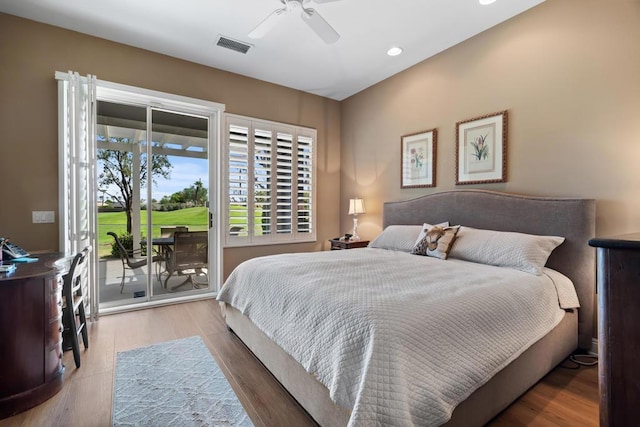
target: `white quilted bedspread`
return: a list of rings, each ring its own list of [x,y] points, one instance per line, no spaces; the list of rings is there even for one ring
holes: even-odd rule
[[[456,406],[507,364],[557,325],[565,314],[558,304],[559,293],[548,275],[537,276],[515,270],[450,259],[446,261],[399,252],[368,248],[355,250],[276,255],[249,260],[234,269],[217,298],[238,309],[328,388],[333,402],[352,410],[349,426],[408,425],[433,426],[445,423]],[[575,292],[567,292],[565,283],[562,294],[575,298]]]

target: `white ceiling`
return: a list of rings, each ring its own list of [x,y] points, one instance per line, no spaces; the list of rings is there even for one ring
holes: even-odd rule
[[[338,100],[348,97],[425,59],[539,4],[545,0],[499,0],[488,6],[479,5],[478,0],[341,0],[319,4],[312,0],[304,6],[314,8],[342,36],[336,43],[327,45],[295,14],[286,15],[284,22],[261,39],[251,39],[246,35],[275,9],[283,6],[279,0],[0,0],[0,11],[107,39]],[[218,35],[254,45],[246,55],[216,46]],[[404,48],[404,54],[390,58],[385,51],[396,45]]]

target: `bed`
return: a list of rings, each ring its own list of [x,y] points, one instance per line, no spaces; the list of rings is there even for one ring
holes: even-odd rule
[[[393,270],[399,278],[411,263],[418,265],[420,274],[441,274],[442,266],[461,266],[471,285],[479,277],[498,277],[491,268],[502,268],[452,259],[444,261],[373,248],[345,251],[341,254],[292,254],[288,260],[278,257],[253,262],[272,266],[288,274],[265,279],[266,273],[246,267],[234,271],[220,293],[219,298],[228,327],[237,335],[319,424],[325,426],[383,424],[418,425],[482,425],[501,411],[577,348],[590,349],[592,338],[595,255],[585,242],[595,234],[595,204],[594,200],[535,197],[477,190],[465,190],[437,193],[406,201],[385,203],[383,210],[383,227],[442,223],[461,224],[468,228],[546,236],[561,236],[565,241],[552,251],[539,282],[526,273],[501,270],[500,275],[518,283],[532,280],[536,283],[518,287],[492,279],[502,289],[536,288],[535,296],[517,295],[508,298],[521,300],[525,307],[550,305],[549,291],[563,276],[573,282],[580,309],[557,307],[559,295],[554,293],[556,308],[541,310],[550,313],[543,330],[537,313],[530,320],[513,322],[533,324],[533,332],[522,333],[523,338],[511,355],[506,355],[479,374],[465,371],[468,362],[457,358],[459,353],[473,353],[476,347],[488,347],[496,332],[462,334],[467,328],[440,322],[431,322],[429,327],[412,327],[406,318],[397,315],[401,310],[381,298],[368,305],[384,307],[376,330],[364,325],[354,335],[349,312],[362,312],[361,300],[374,301],[375,297],[351,288],[351,283],[359,276],[382,274],[383,270]],[[259,314],[257,301],[266,297],[257,293],[253,297],[246,292],[231,296],[229,288],[253,288],[247,284],[255,281],[261,285],[252,287],[258,292],[265,280],[274,282],[275,288],[288,288],[284,282],[296,282],[294,271],[317,263],[329,276],[332,264],[349,266],[330,280],[336,287],[330,292],[321,292],[313,298],[323,302],[324,310],[312,323],[335,317],[341,323],[334,335],[353,334],[339,339],[351,346],[348,351],[337,350],[327,344],[338,338],[327,336],[326,327],[318,333],[278,331],[279,326],[302,321],[286,317],[298,309],[306,313],[313,304],[292,305],[295,298],[277,296],[271,301],[272,319]],[[448,335],[460,335],[459,342],[473,342],[473,352],[463,347],[450,353],[450,359],[460,363],[461,379],[452,380],[457,400],[445,399],[431,391],[429,378],[438,379],[439,364],[423,375],[420,370],[433,362],[420,356],[438,343],[443,331]],[[394,353],[396,335],[405,337],[405,329],[428,336],[414,349]],[[351,354],[368,355],[385,341],[394,341],[387,358],[377,356],[364,362],[352,361]],[[430,305],[429,313],[439,311],[448,319],[468,318],[469,323],[478,322],[477,318],[438,308],[451,306],[451,302]],[[413,288],[406,290],[403,278],[401,307],[411,305]],[[461,298],[473,302],[495,291],[485,290]],[[382,383],[377,375],[382,371],[395,373],[390,384]],[[511,299],[506,298],[507,308],[479,310],[479,314],[508,312]],[[281,338],[297,334],[308,341],[294,344]],[[313,344],[316,336],[327,340],[319,351]],[[341,359],[331,359],[322,352],[347,354]],[[466,392],[458,390],[471,376],[473,381]],[[402,328],[389,326],[396,317],[400,317]],[[372,260],[364,272],[357,269],[367,259]],[[456,296],[467,285],[445,292]],[[424,414],[423,405],[435,408],[434,413]],[[420,326],[431,318],[416,317]],[[361,335],[377,337],[368,341],[359,340]],[[400,368],[386,363],[400,359]],[[308,294],[299,294],[298,299],[309,301]],[[338,372],[337,377],[328,376],[327,371]],[[482,301],[506,299],[495,296]],[[503,332],[505,336],[515,335],[512,330]],[[344,368],[347,362],[359,369]],[[378,270],[379,265],[396,266]],[[335,292],[337,300],[327,300]],[[417,341],[410,334],[407,341]]]

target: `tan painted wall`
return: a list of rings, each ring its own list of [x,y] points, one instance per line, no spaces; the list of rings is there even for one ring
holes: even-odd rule
[[[224,253],[224,275],[228,275],[233,267],[243,260],[260,255],[282,252],[321,250],[327,246],[326,241],[339,233],[339,193],[334,190],[340,186],[340,103],[335,101],[189,62],[0,13],[0,158],[2,162],[2,179],[4,196],[0,202],[0,236],[8,236],[29,250],[58,249],[58,224],[31,224],[32,210],[51,210],[58,211],[58,159],[57,86],[53,72],[73,70],[83,74],[96,74],[99,79],[223,103],[228,112],[316,128],[318,141],[318,243],[227,249]]]
[[[430,192],[459,188],[454,185],[455,121],[505,109],[509,109],[509,182],[476,187],[524,193],[597,198],[598,217],[597,232],[600,236],[640,230],[640,172],[637,164],[640,153],[640,82],[640,56],[635,45],[640,38],[640,2],[636,0],[547,0],[544,4],[452,48],[340,103],[330,100],[207,67],[0,13],[0,153],[5,187],[11,191],[0,210],[0,235],[7,235],[30,250],[57,248],[58,224],[31,224],[31,210],[57,210],[57,95],[53,72],[71,70],[98,75],[100,79],[225,103],[229,112],[318,128],[319,149],[318,243],[225,250],[225,275],[239,262],[252,256],[288,251],[326,249],[326,239],[350,230],[352,221],[346,213],[347,199],[355,194],[366,198],[367,214],[360,217],[359,235],[372,239],[380,230],[382,201],[406,199]],[[400,190],[399,143],[401,135],[435,127],[439,130],[437,187],[433,189]]]
[[[341,232],[349,231],[352,223],[347,213],[348,198],[357,194],[365,199],[367,213],[359,218],[360,237],[373,238],[381,231],[381,209],[383,201],[402,200],[433,192],[461,188],[479,188],[538,195],[586,197],[597,199],[597,235],[608,235],[640,231],[640,0],[548,0],[543,4],[349,98],[342,103],[342,127]],[[455,122],[505,109],[509,111],[508,146],[508,182],[503,184],[455,186]],[[400,190],[400,136],[432,128],[438,128],[437,167],[437,188]]]

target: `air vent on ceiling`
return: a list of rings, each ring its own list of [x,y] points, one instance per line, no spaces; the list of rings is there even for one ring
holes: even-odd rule
[[[244,43],[239,41],[233,40],[223,36],[219,36],[216,45],[222,47],[244,54],[246,54],[252,45]]]

